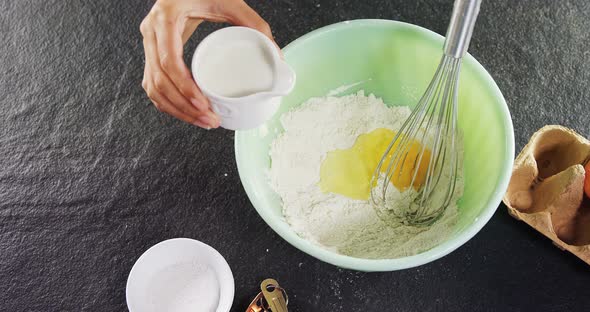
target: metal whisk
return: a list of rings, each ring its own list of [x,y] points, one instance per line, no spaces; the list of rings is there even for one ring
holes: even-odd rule
[[[429,226],[441,217],[453,198],[455,188],[458,166],[457,138],[458,134],[457,123],[457,105],[458,84],[462,58],[467,51],[480,6],[481,0],[456,0],[444,44],[444,54],[431,82],[413,111],[390,143],[373,174],[371,185],[371,198],[374,204],[375,210],[381,219],[390,224],[403,224],[415,226]],[[409,188],[399,190],[406,194],[404,204],[394,203],[390,201],[400,201],[400,198],[391,198],[392,184],[405,176],[406,181],[411,176]]]

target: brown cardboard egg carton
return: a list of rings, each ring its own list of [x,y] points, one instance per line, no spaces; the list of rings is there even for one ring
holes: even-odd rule
[[[503,200],[512,216],[528,224],[552,240],[558,247],[569,251],[590,265],[590,201],[584,194],[584,184],[585,170],[583,165],[590,159],[590,141],[571,130],[561,126],[550,125],[544,127],[535,133],[515,161],[511,180],[506,194]]]

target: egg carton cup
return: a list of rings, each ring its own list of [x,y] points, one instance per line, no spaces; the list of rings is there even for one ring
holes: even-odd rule
[[[536,132],[515,160],[513,171],[506,195],[503,200],[512,216],[517,219],[523,221],[553,241],[555,245],[574,254],[590,265],[590,201],[584,194],[585,163],[590,159],[590,141],[570,129],[555,125],[550,125],[542,128]]]

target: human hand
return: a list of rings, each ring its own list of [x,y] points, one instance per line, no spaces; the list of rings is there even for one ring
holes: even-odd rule
[[[235,25],[253,28],[263,33],[273,40],[270,27],[259,15],[242,0],[158,0],[142,22],[140,28],[142,34],[145,53],[145,66],[142,86],[157,109],[186,122],[207,129],[219,127],[220,123],[219,117],[211,110],[209,100],[203,95],[193,79],[190,71],[183,60],[183,46],[202,21],[227,22]]]

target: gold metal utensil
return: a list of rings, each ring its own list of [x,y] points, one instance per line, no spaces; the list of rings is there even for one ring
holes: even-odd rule
[[[277,281],[269,278],[263,281],[260,286],[261,287],[261,291],[254,299],[249,306],[246,312],[288,312],[287,307],[288,301],[288,297],[286,291],[281,287],[279,285]]]

